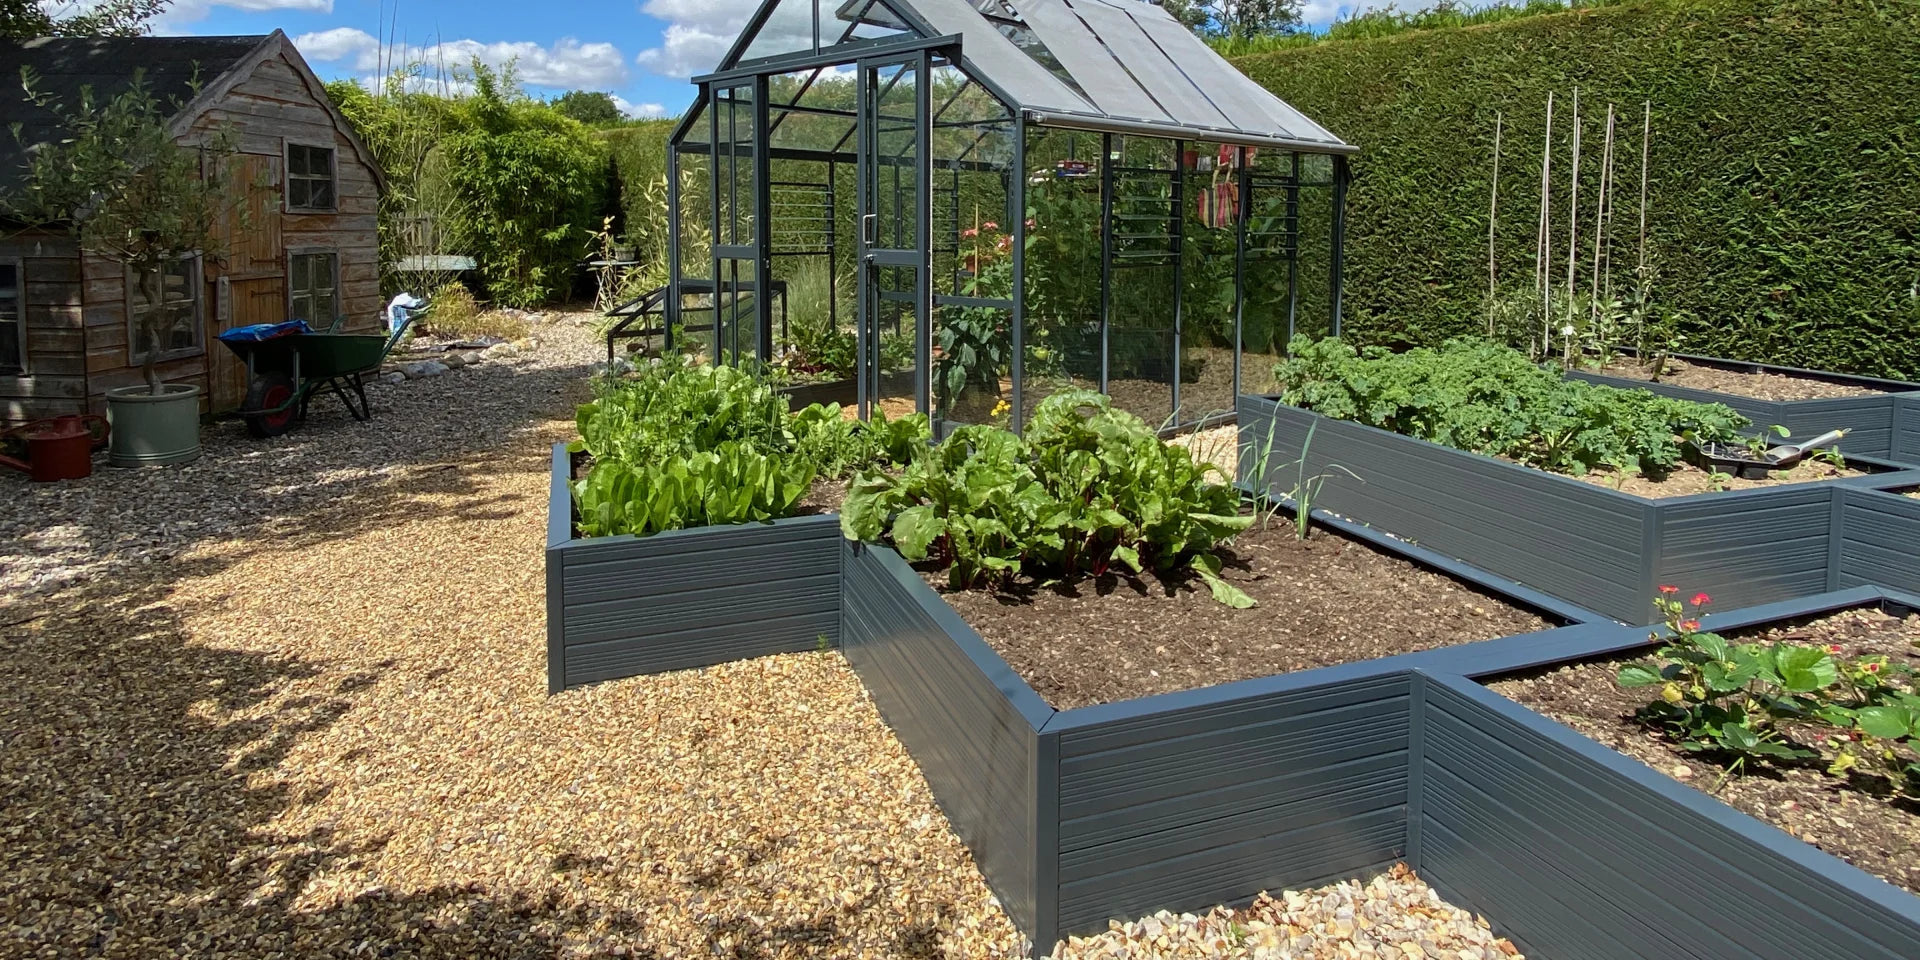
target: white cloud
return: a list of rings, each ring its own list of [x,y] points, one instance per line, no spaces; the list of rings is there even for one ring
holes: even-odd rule
[[[295,44],[309,61],[340,64],[343,68],[362,73],[376,70],[383,64],[425,64],[429,73],[435,73],[444,65],[449,71],[461,71],[475,58],[494,68],[513,62],[518,78],[527,85],[561,90],[574,89],[602,90],[625,84],[628,74],[625,56],[611,43],[586,43],[567,37],[545,47],[533,42],[483,42],[465,39],[422,45],[383,48],[378,38],[354,28],[336,28],[295,37]]]
[[[612,99],[622,114],[630,118],[641,119],[661,118],[667,116],[667,110],[664,104],[651,102],[635,104],[617,95],[613,95]]]
[[[736,40],[759,4],[757,0],[645,0],[640,9],[647,15],[666,22],[659,46],[642,51],[635,60],[654,73],[681,79],[712,70]],[[778,7],[755,41],[758,47],[765,40],[764,53],[796,51],[811,44],[812,6],[805,3],[787,2]],[[831,20],[831,7],[823,7],[823,17]]]
[[[342,63],[356,71],[375,70],[380,64],[381,43],[374,36],[356,28],[340,27],[318,32],[303,34],[293,38],[293,43],[305,59],[315,62]]]
[[[173,0],[161,14],[152,21],[153,32],[162,35],[173,35],[185,31],[188,25],[205,19],[214,7],[222,7],[252,13],[291,11],[309,13],[332,14],[334,6],[333,0]]]

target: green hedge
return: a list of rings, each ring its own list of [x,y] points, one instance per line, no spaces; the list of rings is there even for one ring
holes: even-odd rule
[[[1564,101],[1578,84],[1587,118],[1585,174],[1595,174],[1605,103],[1616,101],[1627,115],[1619,145],[1616,265],[1632,266],[1640,103],[1654,104],[1650,228],[1660,267],[1658,300],[1689,315],[1684,351],[1888,376],[1920,376],[1920,5],[1861,0],[1642,0],[1612,7],[1521,19],[1489,26],[1322,44],[1239,59],[1240,68],[1362,150],[1354,162],[1345,273],[1348,329],[1360,340],[1391,344],[1431,343],[1484,328],[1490,159],[1496,110],[1506,117],[1501,162],[1499,266],[1503,277],[1523,287],[1531,283],[1544,103],[1550,89]],[[1556,221],[1565,224],[1565,186],[1556,189]]]

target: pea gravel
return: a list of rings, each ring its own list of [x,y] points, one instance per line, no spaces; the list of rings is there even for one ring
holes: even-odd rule
[[[1311,891],[1262,894],[1243,909],[1217,907],[1203,915],[1161,913],[1130,923],[1112,923],[1108,932],[1097,936],[1071,939],[1056,953],[1056,960],[1200,960],[1204,958],[1248,958],[1252,960],[1287,960],[1369,958],[1380,960],[1506,960],[1522,956],[1511,943],[1494,935],[1483,920],[1447,904],[1403,864],[1366,882],[1346,881]]]
[[[788,655],[545,694],[543,557],[549,443],[564,438],[598,344],[569,318],[537,328],[538,350],[432,378],[371,386],[376,420],[357,425],[334,403],[316,399],[310,424],[286,438],[255,442],[231,422],[209,426],[198,464],[133,471],[102,467],[88,480],[44,486],[0,479],[0,848],[0,957],[45,957],[1013,957],[1025,947],[945,821],[918,771],[837,652]],[[1175,952],[1087,953],[1077,944],[1062,956],[1198,956]],[[1394,902],[1388,909],[1428,922],[1429,905]],[[1369,886],[1345,893],[1358,904],[1388,903]],[[1448,936],[1474,937],[1473,925],[1453,916]]]

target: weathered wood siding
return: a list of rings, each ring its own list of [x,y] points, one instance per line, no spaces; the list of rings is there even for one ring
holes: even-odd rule
[[[378,328],[380,308],[376,212],[379,190],[374,170],[363,161],[324,104],[325,90],[307,82],[284,53],[266,59],[196,120],[190,138],[224,127],[232,130],[247,170],[266,172],[266,184],[250,199],[248,215],[229,228],[223,257],[203,263],[203,353],[162,363],[158,372],[165,381],[191,383],[203,388],[202,411],[219,412],[237,407],[245,392],[241,367],[214,338],[229,325],[285,320],[288,250],[326,249],[340,256],[340,304],[347,331],[370,332]],[[128,289],[122,265],[88,254],[77,269],[84,291],[84,397],[91,412],[104,412],[106,390],[142,383],[142,372],[128,350]],[[288,212],[284,204],[285,147],[288,142],[333,146],[336,159],[336,212],[327,213]]]
[[[0,421],[23,421],[79,411],[86,392],[85,338],[82,329],[82,284],[74,243],[62,233],[0,234],[0,259],[18,259],[21,265],[26,370],[23,376],[0,375]]]

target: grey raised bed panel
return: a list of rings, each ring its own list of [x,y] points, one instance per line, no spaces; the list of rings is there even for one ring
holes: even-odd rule
[[[1920,594],[1920,499],[1891,492],[1851,489],[1844,491],[1839,500],[1839,528],[1836,546],[1836,586],[1876,585]]]
[[[1650,600],[1661,583],[1708,591],[1725,607],[1746,606],[1818,593],[1832,587],[1833,490],[1880,480],[1870,477],[1655,500],[1287,406],[1269,398],[1242,396],[1239,400],[1241,476],[1254,486],[1261,451],[1266,451],[1264,487],[1274,494],[1289,496],[1303,478],[1322,478],[1313,506],[1387,532],[1487,571],[1629,623],[1646,623],[1654,617]]]
[[[799,517],[763,523],[685,529],[646,536],[574,537],[567,451],[562,443],[554,447],[546,560],[549,691],[554,692],[591,682],[703,666],[776,653],[809,650],[839,642],[841,536],[836,516]]]
[[[1060,712],[1053,711],[891,548],[850,544],[841,565],[844,590],[842,650],[923,772],[943,808],[1009,913],[1042,951],[1063,935],[1100,931],[1108,922],[1163,909],[1196,910],[1274,890],[1366,874],[1405,858],[1409,711],[1408,670],[1429,654],[1309,671]],[[1502,665],[1555,649],[1561,630],[1474,645]]]
[[[917,762],[953,828],[972,851],[988,883],[1018,925],[1036,942],[1051,944],[1052,863],[1043,863],[1039,851],[1050,847],[1055,823],[1058,736],[1040,733],[1054,712],[891,548],[845,543],[842,548],[843,612],[842,651],[871,694],[882,715]]]
[[[1840,447],[1846,454],[1908,464],[1920,464],[1920,384],[1705,357],[1681,356],[1688,362],[1734,370],[1804,376],[1880,391],[1867,396],[1774,401],[1583,371],[1570,371],[1569,376],[1589,382],[1628,389],[1643,389],[1680,399],[1725,404],[1761,426],[1781,425],[1789,429],[1792,437],[1806,439],[1837,428],[1851,431]]]
[[[1417,735],[1418,800],[1413,843],[1419,872],[1452,902],[1486,916],[1529,955],[1571,960],[1671,957],[1741,960],[1891,960],[1920,956],[1920,900],[1811,846],[1456,675],[1421,675],[1416,687],[1422,713]]]

